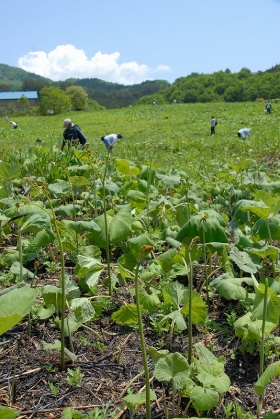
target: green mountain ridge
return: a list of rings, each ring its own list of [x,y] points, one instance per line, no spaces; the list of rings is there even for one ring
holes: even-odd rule
[[[280,98],[280,65],[276,65],[265,71],[259,71],[253,74],[248,68],[243,68],[237,73],[232,73],[229,69],[208,74],[191,73],[187,76],[178,78],[171,84],[164,80],[148,80],[138,84],[126,85],[104,81],[96,78],[70,78],[64,81],[55,81],[21,69],[4,64],[0,64],[0,90],[5,91],[35,90],[39,92],[44,87],[53,85],[64,90],[70,86],[82,86],[86,91],[89,98],[108,108],[119,108],[137,104],[150,104],[155,100],[158,104],[171,103],[175,100],[180,103],[211,102],[223,101],[228,102],[254,101],[258,99],[273,99]]]

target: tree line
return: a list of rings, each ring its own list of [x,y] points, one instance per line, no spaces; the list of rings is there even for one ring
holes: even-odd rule
[[[161,91],[149,97],[142,97],[136,104],[146,104],[155,101],[158,103],[170,103],[175,100],[182,103],[211,102],[217,102],[221,101],[230,102],[239,102],[254,101],[258,99],[273,99],[280,98],[280,65],[276,65],[269,70],[262,72],[252,73],[248,68],[243,68],[237,73],[232,73],[229,69],[211,74],[203,74],[193,73],[186,77],[182,77],[176,80],[172,85]]]
[[[238,73],[233,73],[228,69],[210,74],[193,73],[185,77],[180,77],[172,84],[163,80],[145,81],[139,84],[129,86],[108,82],[95,78],[77,79],[73,78],[56,82],[20,69],[0,64],[0,91],[11,91],[15,82],[18,87],[21,81],[21,85],[17,90],[37,91],[39,95],[39,111],[44,114],[52,110],[55,114],[70,108],[76,110],[85,109],[89,102],[93,108],[119,108],[133,105],[150,104],[155,100],[158,104],[171,103],[175,100],[180,103],[211,102],[235,102],[254,101],[258,99],[271,99],[280,98],[280,64],[275,66],[263,72],[252,73],[248,68],[242,68]]]

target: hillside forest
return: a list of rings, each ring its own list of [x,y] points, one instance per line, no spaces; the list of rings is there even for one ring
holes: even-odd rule
[[[263,72],[252,73],[248,68],[242,68],[238,73],[233,73],[228,69],[210,74],[191,73],[189,76],[177,78],[173,84],[163,80],[149,80],[133,85],[123,85],[104,81],[94,78],[78,79],[74,78],[56,82],[11,66],[0,64],[0,90],[5,91],[34,91],[38,91],[39,97],[42,89],[48,87],[55,87],[64,91],[71,86],[79,86],[84,89],[89,99],[108,109],[120,108],[140,104],[148,104],[154,101],[158,104],[166,104],[171,103],[175,100],[179,103],[235,102],[241,102],[272,99],[280,98],[280,64],[275,66]]]

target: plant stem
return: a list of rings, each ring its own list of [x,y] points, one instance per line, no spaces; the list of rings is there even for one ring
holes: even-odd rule
[[[146,419],[151,419],[151,408],[150,393],[150,389],[149,372],[146,351],[143,327],[139,296],[139,290],[138,279],[140,263],[138,262],[136,266],[135,279],[135,299],[137,310],[138,324],[139,330],[139,334],[141,346],[142,357],[145,375],[146,393]]]
[[[192,265],[191,254],[190,252],[192,243],[191,242],[189,249],[188,247],[189,267],[189,298],[188,319],[188,339],[189,343],[188,354],[188,362],[190,366],[192,359],[192,306],[193,286],[193,274]],[[182,255],[182,260],[187,270],[188,268],[187,264],[185,260]]]
[[[265,329],[267,310],[268,290],[268,280],[266,277],[265,282],[264,305],[263,315],[262,328],[262,334],[260,346],[260,364],[259,373],[260,377],[263,373],[264,369],[264,349],[265,333]],[[260,417],[262,408],[263,400],[263,396],[259,394],[257,404],[257,411],[256,413],[257,419]]]
[[[102,182],[103,190],[102,196],[103,200],[104,223],[105,230],[106,244],[106,252],[107,268],[108,272],[109,290],[109,295],[112,296],[112,283],[111,276],[110,255],[110,250],[109,235],[107,217],[107,212],[106,199],[105,188],[106,174],[108,165],[109,157],[109,152],[108,152],[106,161],[105,165],[104,174]]]
[[[65,344],[65,317],[66,297],[65,274],[65,264],[63,247],[56,218],[54,210],[51,201],[47,194],[47,198],[52,212],[52,218],[58,242],[60,252],[61,274],[61,292],[62,296],[61,307],[61,324],[60,328],[61,340],[61,352],[60,367],[63,372],[65,369],[65,356],[64,352]]]

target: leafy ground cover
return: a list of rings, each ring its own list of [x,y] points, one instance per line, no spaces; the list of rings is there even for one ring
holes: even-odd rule
[[[182,105],[132,108],[96,113],[75,113],[75,119],[89,138],[89,150],[71,149],[62,153],[59,148],[61,120],[57,118],[21,118],[18,130],[11,130],[2,121],[0,138],[3,149],[0,166],[0,238],[1,242],[0,309],[0,408],[3,417],[42,418],[167,418],[186,417],[231,418],[276,418],[279,413],[280,340],[279,335],[279,248],[280,232],[279,165],[279,118],[276,104],[272,115],[263,114],[262,104],[241,104]],[[125,136],[110,153],[106,151],[99,137],[112,131],[120,132]],[[237,138],[236,131],[243,126],[252,127],[252,138],[245,142]],[[216,137],[210,137],[210,119],[212,113],[219,119]],[[42,143],[35,145],[36,138],[41,138]]]

